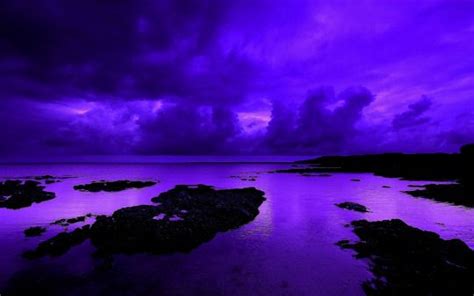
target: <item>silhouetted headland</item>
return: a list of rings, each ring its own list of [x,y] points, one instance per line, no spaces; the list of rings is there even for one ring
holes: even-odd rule
[[[433,184],[425,185],[422,189],[406,192],[414,196],[420,197],[467,206],[474,207],[474,144],[469,144],[462,147],[460,153],[446,154],[448,153],[414,154],[393,153],[366,155],[344,156],[325,156],[309,160],[300,161],[297,163],[309,165],[308,167],[302,167],[283,170],[278,170],[279,173],[298,173],[302,174],[319,173],[335,173],[339,172],[354,173],[368,172],[385,177],[401,178],[405,180],[422,181],[453,181],[455,184]]]

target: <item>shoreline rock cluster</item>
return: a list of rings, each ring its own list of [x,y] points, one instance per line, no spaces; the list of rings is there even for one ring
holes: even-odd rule
[[[336,243],[342,248],[355,250],[357,259],[366,258],[369,262],[370,270],[375,277],[363,283],[363,288],[367,295],[472,295],[474,291],[474,252],[465,243],[458,239],[444,240],[436,233],[421,230],[410,226],[398,219],[372,222],[364,220],[355,221],[351,223],[354,232],[361,240],[355,243],[345,240]]]
[[[265,201],[264,192],[254,188],[218,190],[206,185],[199,185],[193,186],[179,185],[174,188],[152,199],[157,205],[144,205],[124,208],[116,211],[110,216],[97,216],[95,222],[91,225],[86,225],[71,232],[64,232],[39,244],[37,248],[24,254],[26,258],[34,259],[49,255],[54,256],[62,255],[72,247],[90,239],[98,254],[105,256],[117,253],[150,253],[159,254],[179,251],[186,252],[211,239],[218,233],[239,227],[253,220],[259,213],[259,206]]]
[[[44,186],[41,186],[39,182],[27,180],[28,181],[14,180],[7,180],[3,182],[0,182],[0,208],[18,209],[31,206],[34,203],[38,203],[53,199],[55,198],[55,193],[51,192],[44,191]]]

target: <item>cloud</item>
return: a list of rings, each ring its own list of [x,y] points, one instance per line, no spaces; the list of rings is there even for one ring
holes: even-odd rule
[[[29,1],[2,2],[0,9],[0,52],[2,57],[0,67],[12,74],[0,81],[5,94],[41,100],[55,100],[65,97],[93,97],[101,100],[155,98],[165,96],[204,103],[223,104],[242,100],[255,74],[254,65],[237,51],[220,51],[220,30],[231,20],[225,19],[232,7],[219,1],[136,1],[126,0],[117,2],[111,1],[55,1],[41,0],[33,4]]]
[[[431,118],[424,116],[426,113],[431,108],[432,104],[432,99],[426,96],[422,96],[418,101],[408,106],[408,110],[396,115],[392,121],[392,125],[395,130],[398,130],[406,128],[413,128],[418,126],[429,122]]]
[[[407,3],[402,7],[383,1],[343,4],[327,1],[273,1],[163,0],[157,1],[18,0],[0,2],[0,136],[7,144],[0,145],[0,154],[58,153],[65,154],[213,154],[217,153],[288,154],[352,153],[356,151],[456,151],[455,145],[472,139],[470,129],[458,125],[454,119],[473,107],[473,87],[474,45],[473,2],[439,0],[420,3]],[[363,85],[337,92],[350,85]],[[422,93],[427,95],[411,105]]]
[[[356,125],[361,118],[363,109],[369,105],[375,98],[371,92],[363,87],[352,87],[348,88],[336,96],[333,87],[322,87],[313,90],[299,108],[296,115],[292,109],[282,107],[279,103],[275,103],[272,114],[272,118],[267,128],[266,143],[270,149],[282,153],[299,153],[306,154],[329,153],[329,152],[336,153],[347,149],[347,145],[354,137],[357,132]],[[339,104],[334,109],[329,108],[335,103]]]
[[[138,121],[140,139],[135,148],[138,153],[145,154],[165,154],[178,155],[185,154],[189,155],[200,154],[225,154],[238,152],[238,147],[233,145],[240,132],[237,115],[231,111],[222,107],[203,107],[187,104],[178,104],[176,105],[166,106],[161,109],[153,116],[147,119]]]

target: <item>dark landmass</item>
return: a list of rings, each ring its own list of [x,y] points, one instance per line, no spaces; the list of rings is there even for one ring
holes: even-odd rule
[[[461,153],[448,154],[444,153],[420,154],[413,154],[393,153],[366,155],[344,156],[325,156],[314,159],[300,161],[297,163],[308,165],[308,167],[279,170],[276,172],[287,173],[338,172],[359,173],[373,173],[380,176],[402,178],[408,180],[423,180],[442,181],[464,179],[472,180],[474,168],[474,143],[461,147]]]
[[[73,246],[81,243],[88,238],[97,249],[99,255],[107,256],[116,253],[140,253],[144,252],[157,254],[180,251],[189,251],[201,244],[213,238],[217,232],[221,232],[236,228],[253,220],[259,213],[258,209],[265,199],[263,192],[254,188],[218,190],[206,185],[189,186],[180,185],[152,199],[158,205],[144,205],[125,208],[118,210],[110,216],[98,216],[91,227],[87,225],[70,233],[62,233],[40,244],[35,250],[25,253],[25,258],[36,258],[48,255],[52,256],[61,255]]]
[[[309,166],[305,168],[294,168],[275,171],[279,173],[298,173],[304,175],[323,172],[330,173],[338,172],[353,173],[373,173],[380,176],[401,178],[406,180],[447,181],[454,181],[458,183],[446,185],[408,185],[412,187],[422,187],[424,189],[406,192],[413,196],[427,198],[439,201],[472,207],[474,203],[474,144],[462,146],[459,154],[436,153],[432,154],[407,154],[397,153],[348,156],[327,156],[298,162]],[[351,181],[361,181],[356,178]]]
[[[362,213],[368,212],[368,208],[363,205],[353,202],[343,202],[335,205],[337,206],[344,209],[360,212],[364,212]]]
[[[362,180],[358,179],[351,179],[352,182],[359,182]]]
[[[406,180],[418,181],[422,180],[435,181],[443,181],[460,179],[461,173],[461,168],[462,158],[460,154],[445,154],[441,153],[433,154],[413,154],[392,153],[388,154],[361,155],[347,156],[325,156],[314,159],[302,161],[301,162],[311,166],[304,168],[298,168],[282,170],[278,170],[279,173],[319,173],[323,172],[332,173],[373,173],[378,176],[393,178],[402,178]]]
[[[317,165],[312,167],[284,170],[278,172],[292,172],[296,173],[307,172],[336,172],[359,173],[373,173],[380,176],[402,178],[408,180],[425,180],[442,181],[459,179],[461,176],[461,170],[462,158],[460,154],[410,154],[395,153],[391,154],[360,155],[352,156],[326,156],[311,160],[301,161],[306,164]]]
[[[38,226],[34,227],[31,227],[24,230],[24,233],[26,237],[30,237],[39,236],[45,232],[46,230],[46,228]]]
[[[118,181],[98,181],[87,184],[78,185],[74,186],[74,190],[93,192],[98,192],[102,191],[111,192],[115,192],[122,191],[128,189],[134,188],[138,189],[155,185],[158,182],[150,181],[136,181],[120,180]]]
[[[354,243],[346,240],[336,243],[341,247],[355,250],[358,258],[367,258],[370,263],[370,269],[373,274],[374,278],[364,283],[363,288],[367,295],[472,295],[474,291],[474,252],[465,243],[458,239],[448,240],[441,239],[438,234],[413,228],[399,219],[374,222],[363,220],[351,222],[355,233],[361,241]]]
[[[385,185],[383,185],[382,188],[391,188],[391,186]]]
[[[469,207],[474,207],[474,196],[473,192],[469,190],[462,184],[456,184],[430,184],[422,186],[425,189],[421,189],[410,191],[405,191],[405,193],[409,194],[415,197],[419,197],[426,198],[438,201],[443,202],[451,203],[457,205],[461,205]]]
[[[31,206],[33,203],[37,203],[53,199],[55,198],[55,193],[51,192],[44,191],[44,186],[40,186],[40,183],[35,181],[25,181],[23,182],[19,180],[8,180],[0,183],[0,208],[18,209]]]
[[[68,226],[71,224],[77,223],[80,222],[85,222],[86,218],[89,218],[93,216],[91,213],[85,215],[66,219],[67,218],[57,220],[51,223],[53,225]]]

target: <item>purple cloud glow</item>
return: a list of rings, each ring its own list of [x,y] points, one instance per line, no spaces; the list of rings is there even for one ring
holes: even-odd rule
[[[0,151],[1,155],[170,154],[317,154],[399,151],[413,152],[432,151],[457,151],[460,145],[474,141],[474,75],[474,2],[466,0],[333,2],[329,1],[193,1],[108,1],[13,0],[0,2]]]

